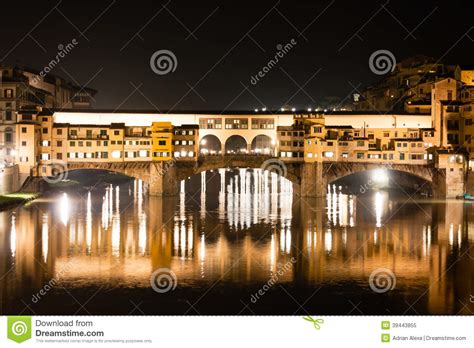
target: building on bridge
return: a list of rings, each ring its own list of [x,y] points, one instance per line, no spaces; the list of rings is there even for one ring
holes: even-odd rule
[[[98,92],[92,89],[77,86],[60,77],[49,74],[44,77],[38,76],[39,72],[33,69],[15,66],[0,66],[0,164],[12,164],[14,160],[16,147],[16,131],[17,113],[24,108],[39,108],[59,108],[82,109],[90,107],[92,98]]]

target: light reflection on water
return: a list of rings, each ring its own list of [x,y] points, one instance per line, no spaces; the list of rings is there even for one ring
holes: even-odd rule
[[[469,250],[474,240],[472,229],[472,206],[458,201],[440,202],[418,202],[393,199],[388,192],[381,191],[359,197],[343,194],[331,186],[326,199],[303,199],[294,195],[291,183],[271,173],[244,169],[230,171],[221,169],[200,176],[200,189],[193,193],[189,183],[181,183],[181,193],[175,198],[148,197],[146,186],[139,179],[127,184],[84,193],[71,192],[59,194],[53,201],[40,201],[14,211],[0,213],[0,239],[2,243],[0,266],[1,301],[3,305],[16,296],[23,296],[28,300],[31,292],[40,288],[55,274],[61,271],[60,286],[71,289],[92,286],[133,289],[149,287],[150,274],[157,268],[170,268],[177,274],[180,288],[191,287],[204,290],[218,280],[239,286],[264,284],[284,264],[293,257],[298,261],[277,280],[281,284],[302,284],[306,287],[337,285],[339,289],[348,283],[348,291],[366,291],[368,277],[373,270],[382,267],[392,269],[397,277],[397,289],[410,295],[426,294],[424,312],[446,314],[464,310],[457,302],[473,293],[473,253]]]

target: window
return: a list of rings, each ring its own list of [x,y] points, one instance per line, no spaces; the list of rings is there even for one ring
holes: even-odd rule
[[[321,133],[322,131],[322,127],[318,126],[314,126],[316,127],[313,127],[313,132],[316,133]]]
[[[27,146],[27,142],[26,141],[22,141],[21,144],[23,146]]]
[[[44,134],[48,134],[48,128],[42,128],[42,133]]]
[[[400,160],[405,160],[405,154],[404,153],[400,153]]]
[[[5,142],[8,143],[12,142],[13,140],[12,133],[10,132],[6,132],[5,135]]]
[[[48,153],[42,153],[41,156],[41,160],[49,160],[49,158],[50,158]]]
[[[92,130],[87,129],[86,132],[86,137],[88,138],[92,138]]]
[[[116,150],[111,152],[113,153],[111,154],[112,158],[117,159],[117,158],[121,158],[122,157],[121,152],[121,151]]]
[[[62,153],[58,153],[57,152],[56,157],[58,160],[62,160]]]
[[[332,158],[334,155],[335,154],[331,151],[325,151],[327,152],[323,152],[323,156],[327,158]]]
[[[348,158],[349,156],[350,155],[346,152],[343,152],[341,155],[342,158]]]
[[[27,128],[26,127],[22,127],[21,130],[22,133],[27,133]]]
[[[4,93],[4,97],[7,98],[13,98],[13,89],[5,89]]]
[[[86,145],[87,147],[91,147],[92,146],[92,142],[90,141],[86,141]]]
[[[12,111],[9,111],[9,110],[5,112],[6,117],[5,118],[6,121],[11,121],[12,119]]]
[[[167,145],[166,144],[166,141],[164,140],[159,140],[158,143],[158,145],[163,146]]]
[[[62,135],[62,129],[57,129],[56,132],[57,135]]]
[[[120,135],[120,131],[118,130],[114,130],[114,135],[116,136]]]
[[[77,137],[77,130],[70,130],[70,136]]]
[[[361,140],[357,141],[357,145],[358,147],[362,147],[366,144],[365,143],[364,141],[359,141]]]
[[[384,132],[383,135],[385,137],[390,137],[390,132]]]
[[[364,157],[364,153],[357,153],[357,159],[364,159],[365,155]]]
[[[82,147],[83,145],[83,141],[79,141],[78,144],[79,147]]]

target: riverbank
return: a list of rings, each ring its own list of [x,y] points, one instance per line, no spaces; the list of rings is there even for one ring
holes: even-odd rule
[[[22,205],[39,197],[41,195],[38,193],[22,193],[16,192],[18,193],[12,193],[8,194],[0,195],[0,211],[13,208],[17,206]]]

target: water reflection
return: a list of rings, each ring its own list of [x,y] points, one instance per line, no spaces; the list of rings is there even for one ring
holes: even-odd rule
[[[128,184],[80,194],[72,192],[60,194],[52,200],[44,200],[14,211],[0,213],[0,238],[2,247],[0,257],[1,308],[8,311],[15,299],[30,303],[31,293],[39,290],[58,270],[64,270],[58,286],[71,290],[86,287],[113,289],[148,289],[150,273],[160,267],[172,268],[179,280],[179,289],[206,289],[217,281],[228,283],[230,288],[263,284],[283,265],[293,257],[298,261],[277,280],[281,283],[316,289],[321,286],[336,287],[337,293],[327,295],[320,301],[329,302],[368,291],[367,279],[375,268],[388,267],[397,275],[397,290],[404,296],[421,296],[418,311],[424,313],[468,313],[470,309],[460,303],[469,303],[469,294],[473,294],[473,254],[470,248],[474,240],[472,229],[473,205],[457,201],[441,202],[416,202],[397,199],[383,191],[358,197],[344,194],[336,187],[330,187],[326,199],[296,201],[290,183],[269,172],[242,169],[233,171],[222,169],[198,176],[200,190],[193,192],[188,181],[181,184],[181,192],[177,198],[148,197],[144,183],[136,180]],[[392,298],[401,315],[406,306],[401,299]]]

